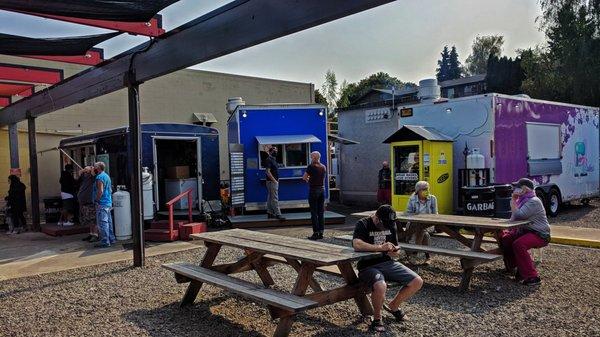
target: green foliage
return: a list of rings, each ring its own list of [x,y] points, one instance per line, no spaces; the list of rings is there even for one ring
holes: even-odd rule
[[[562,101],[585,105],[600,106],[600,0],[540,0],[542,8],[541,26],[549,40],[546,47],[520,51],[523,67],[527,77],[523,84],[523,88],[525,92],[537,98]]]
[[[466,58],[466,73],[470,75],[483,74],[487,72],[488,58],[493,57],[500,58],[504,41],[504,37],[501,35],[496,35],[480,36],[478,35],[473,42],[471,54]]]
[[[340,96],[337,105],[340,109],[346,107],[367,93],[372,89],[390,89],[394,87],[399,90],[407,86],[415,86],[415,83],[405,83],[395,77],[393,77],[386,73],[382,72],[378,72],[367,77],[356,83],[347,83],[345,80],[340,89]]]
[[[438,82],[461,78],[463,72],[457,51],[454,45],[449,52],[448,46],[444,46],[443,50],[441,54],[441,58],[438,62],[438,67],[436,70],[436,77],[438,80]]]
[[[496,56],[490,56],[487,65],[486,87],[487,86],[487,91],[512,95],[521,93],[521,88],[525,75],[522,67],[521,66],[521,58],[512,59],[505,56],[500,58]]]
[[[317,104],[319,104],[327,106],[327,101],[324,96],[323,96],[319,90],[320,89],[316,89],[314,90],[315,102]]]
[[[335,73],[331,70],[327,70],[325,77],[325,81],[322,86],[322,93],[327,103],[327,105],[330,111],[334,111],[336,107],[336,103],[338,95],[338,84]]]

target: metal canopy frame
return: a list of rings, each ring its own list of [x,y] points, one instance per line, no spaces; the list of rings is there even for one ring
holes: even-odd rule
[[[16,141],[16,123],[28,120],[29,148],[31,165],[32,205],[39,205],[39,199],[35,131],[35,118],[128,87],[129,127],[130,131],[129,146],[129,165],[131,169],[131,201],[134,266],[143,266],[145,261],[141,191],[141,132],[139,106],[139,85],[145,81],[200,63],[356,13],[395,1],[391,0],[277,0],[236,0],[165,34],[65,80],[10,105],[0,111],[0,125],[9,125],[10,142]],[[34,228],[39,227],[39,207],[32,207]]]

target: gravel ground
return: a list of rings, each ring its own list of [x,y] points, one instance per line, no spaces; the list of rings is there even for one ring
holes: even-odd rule
[[[130,261],[0,282],[0,336],[271,336],[277,324],[269,319],[266,308],[231,296],[215,287],[205,286],[193,308],[180,309],[178,305],[186,286],[176,284],[172,274],[160,267],[161,263],[176,261],[199,261],[205,248],[151,258],[145,268],[131,269]],[[470,292],[463,294],[457,292],[461,271],[457,259],[435,256],[431,266],[418,270],[426,283],[423,290],[402,307],[410,316],[410,321],[400,324],[387,317],[388,331],[383,336],[548,336],[600,336],[600,287],[597,280],[600,263],[600,250],[551,245],[544,252],[543,263],[540,268],[543,284],[538,288],[524,287],[516,284],[503,274],[501,261],[476,268]],[[360,318],[353,300],[313,310],[299,316],[292,329],[292,336],[367,336],[367,321]],[[279,288],[290,290],[297,274],[288,266],[274,266],[270,270]],[[238,250],[224,249],[216,262],[233,261],[241,255]],[[338,278],[318,274],[317,278],[325,288],[338,285]],[[240,277],[259,283],[254,273],[243,273]],[[437,245],[453,245],[449,239],[435,239]],[[328,241],[342,243],[331,238],[340,232],[327,231]],[[300,237],[309,234],[307,229],[293,234]],[[387,292],[390,297],[395,292],[393,288]]]
[[[577,202],[568,205],[564,205],[557,217],[549,219],[551,225],[555,225],[577,227],[597,228],[600,229],[600,199],[592,199],[589,205],[583,205]]]

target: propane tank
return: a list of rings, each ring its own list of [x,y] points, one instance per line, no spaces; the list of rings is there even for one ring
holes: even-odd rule
[[[143,167],[142,176],[141,174],[142,180],[142,188],[143,194],[142,192],[143,206],[143,216],[144,220],[150,220],[154,218],[153,183],[153,178],[151,173],[149,172],[147,167]]]
[[[485,158],[480,152],[479,148],[473,148],[472,152],[467,157],[467,169],[469,169],[469,186],[476,186],[485,185],[485,182],[481,178],[479,174],[479,169],[485,169]]]
[[[131,203],[130,205],[130,193],[125,190],[125,186],[118,185],[116,192],[112,194],[113,200],[114,218],[115,236],[118,241],[132,239]]]

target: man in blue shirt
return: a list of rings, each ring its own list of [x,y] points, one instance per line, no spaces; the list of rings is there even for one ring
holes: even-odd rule
[[[111,211],[112,207],[112,190],[111,179],[105,172],[105,164],[102,162],[98,162],[94,164],[95,182],[93,190],[94,202],[96,206],[96,220],[99,234],[101,239],[99,244],[94,247],[105,248],[109,247],[116,242],[116,239],[114,233]]]

